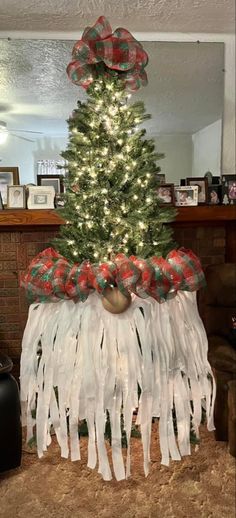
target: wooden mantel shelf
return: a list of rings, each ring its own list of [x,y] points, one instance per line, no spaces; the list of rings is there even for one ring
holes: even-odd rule
[[[22,227],[52,226],[58,226],[63,223],[63,219],[61,218],[56,210],[52,209],[6,209],[1,211],[0,212],[0,227]]]
[[[52,209],[48,210],[46,209],[42,210],[34,209],[31,210],[23,209],[14,210],[10,209],[0,210],[0,225],[1,229],[12,227],[17,227],[60,226],[63,222],[63,220],[58,213],[58,211]],[[213,224],[227,221],[230,222],[236,221],[236,205],[232,206],[213,206],[201,205],[203,206],[191,207],[179,207],[177,216],[175,222],[172,224],[190,224],[190,223],[202,225],[209,223]]]

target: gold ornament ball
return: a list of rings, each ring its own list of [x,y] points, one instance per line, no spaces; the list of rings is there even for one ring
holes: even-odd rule
[[[131,297],[129,293],[127,297],[121,293],[117,287],[113,288],[109,287],[104,290],[104,293],[102,299],[103,308],[113,314],[118,314],[122,313],[127,310],[131,303]]]

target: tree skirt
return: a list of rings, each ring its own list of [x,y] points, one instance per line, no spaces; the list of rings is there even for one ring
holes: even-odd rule
[[[180,460],[181,456],[190,454],[190,424],[197,435],[202,413],[202,405],[205,409],[208,430],[213,430],[213,409],[215,394],[215,384],[207,357],[207,337],[197,309],[196,292],[179,291],[175,297],[161,304],[150,297],[144,300],[132,294],[132,304],[123,314],[113,315],[105,310],[97,292],[90,294],[86,302],[61,301],[56,303],[35,303],[30,306],[28,319],[23,338],[21,364],[21,394],[24,424],[27,424],[27,440],[33,436],[33,428],[36,422],[36,434],[38,454],[40,458],[51,442],[50,430],[53,425],[61,451],[61,456],[67,458],[70,450],[71,460],[80,460],[80,447],[78,433],[78,421],[86,419],[89,433],[88,446],[88,467],[95,468],[98,461],[98,471],[106,481],[112,479],[112,472],[109,464],[104,436],[105,427],[108,411],[111,424],[113,473],[118,481],[130,476],[130,438],[134,410],[138,410],[136,424],[140,425],[145,475],[149,473],[151,426],[153,417],[159,417],[159,430],[162,464],[169,465],[169,459]],[[127,438],[127,448],[124,461],[121,445],[121,413]],[[36,421],[33,416],[36,408]]]

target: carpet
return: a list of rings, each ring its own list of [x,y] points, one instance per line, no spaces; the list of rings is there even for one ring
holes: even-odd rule
[[[229,455],[227,443],[215,442],[214,435],[202,427],[200,431],[201,443],[199,447],[192,446],[192,455],[184,458],[178,462],[171,462],[170,467],[160,466],[160,453],[157,437],[157,423],[153,424],[151,456],[152,460],[149,477],[145,478],[143,473],[141,440],[132,437],[131,446],[131,477],[126,481],[104,482],[95,470],[88,469],[86,465],[87,451],[87,438],[81,438],[81,461],[73,462],[60,458],[59,448],[54,437],[48,451],[42,459],[38,459],[36,454],[24,447],[22,466],[17,469],[0,475],[0,518],[7,518],[156,518],[235,518],[235,459]]]

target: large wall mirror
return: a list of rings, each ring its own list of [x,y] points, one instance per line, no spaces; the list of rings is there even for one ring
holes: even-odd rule
[[[148,136],[155,138],[157,150],[165,154],[165,158],[159,163],[167,181],[178,184],[181,178],[192,176],[203,176],[209,169],[215,177],[221,173],[222,129],[224,94],[224,43],[170,42],[142,42],[149,55],[149,63],[147,69],[149,84],[134,94],[134,99],[143,99],[148,113],[152,113],[152,119],[145,124]],[[74,41],[52,40],[13,40],[1,39],[0,44],[0,120],[6,124],[9,131],[8,139],[0,145],[0,166],[19,166],[21,183],[35,182],[36,167],[39,160],[60,160],[60,150],[65,149],[67,141],[67,127],[66,120],[76,105],[77,99],[85,99],[85,91],[69,82],[65,70],[71,56]]]

